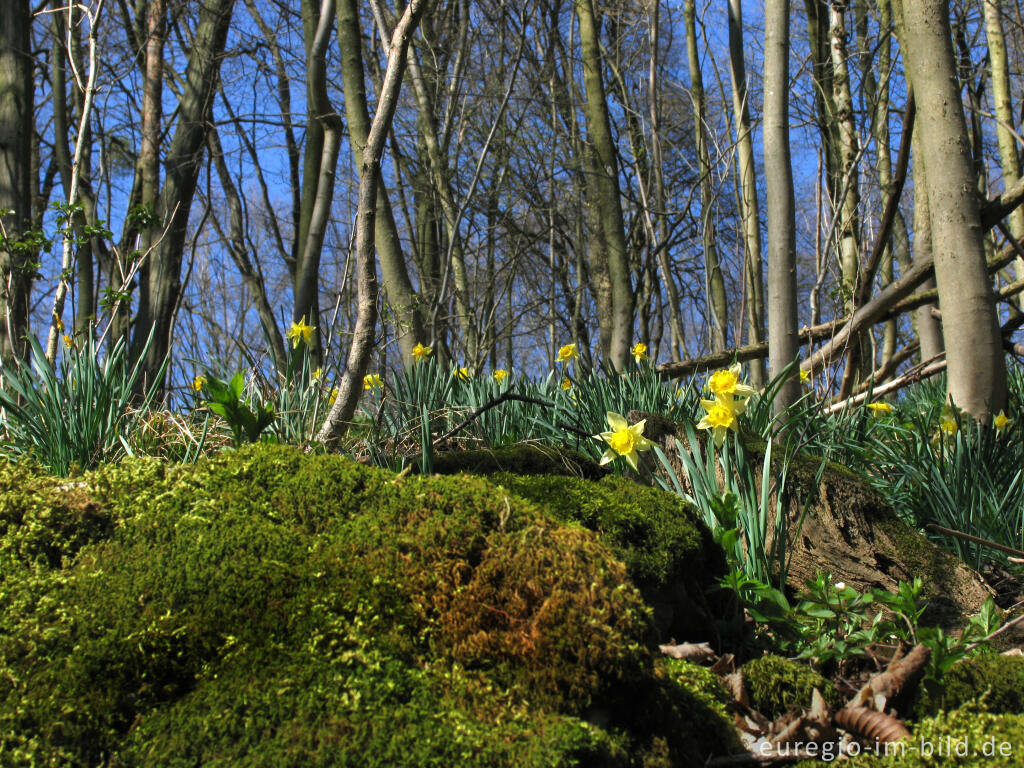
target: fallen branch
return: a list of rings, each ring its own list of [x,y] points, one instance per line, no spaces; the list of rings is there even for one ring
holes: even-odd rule
[[[859,404],[867,399],[869,394],[873,397],[881,396],[944,371],[946,367],[946,361],[936,356],[916,366],[906,373],[882,385],[844,399],[837,400],[826,407],[823,412],[824,415],[829,415],[850,406]]]
[[[994,549],[1016,557],[1024,557],[1024,551],[1019,550],[999,543],[935,524],[926,524],[925,529],[962,539]]]

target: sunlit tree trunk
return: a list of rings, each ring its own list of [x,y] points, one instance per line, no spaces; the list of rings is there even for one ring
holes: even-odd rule
[[[933,257],[930,211],[927,188],[927,172],[923,151],[920,145],[920,126],[915,122],[912,149],[914,177],[914,261],[923,261]],[[914,314],[914,323],[919,342],[920,358],[922,362],[927,361],[944,352],[944,346],[941,323],[933,312],[936,304],[928,304],[916,310]],[[921,285],[921,290],[928,290],[936,288],[933,276]]]
[[[924,154],[937,287],[939,293],[948,372],[948,396],[959,407],[982,421],[1006,405],[1006,369],[999,326],[985,259],[984,232],[981,225],[976,173],[973,164],[950,34],[949,5],[943,0],[905,0],[900,28],[905,67],[918,101],[921,148]]]
[[[1010,79],[1005,36],[1003,30],[1001,0],[983,0],[992,88],[992,97],[996,119],[996,131],[1003,174],[1003,189],[1011,188],[1021,177],[1021,164],[1014,131],[1019,122],[1015,118],[1010,86]],[[1024,208],[1018,208],[1009,215],[1009,228],[1012,235],[1020,242],[1024,241]],[[1024,259],[1018,258],[1014,264],[1017,280],[1024,279]]]
[[[149,259],[149,271],[142,289],[147,297],[145,305],[140,302],[132,339],[133,352],[139,356],[151,332],[153,337],[146,354],[140,384],[152,384],[170,349],[172,328],[181,292],[181,273],[190,211],[202,165],[222,58],[235,0],[208,0],[201,8],[190,50],[177,111],[177,120],[171,141],[164,157],[164,182],[157,202],[156,217],[166,229]]]
[[[729,0],[728,9],[730,68],[734,118],[737,137],[737,166],[738,170],[745,259],[744,278],[746,282],[748,343],[755,344],[764,340],[764,309],[761,230],[749,98],[745,66],[741,0]],[[751,385],[761,389],[766,382],[766,371],[762,358],[750,363]]]
[[[789,41],[790,5],[788,0],[766,0],[765,9],[764,109],[764,143],[768,222],[768,313],[769,363],[771,376],[776,376],[797,358],[799,352],[795,239],[795,210],[789,134]],[[773,405],[776,414],[783,414],[800,396],[800,378],[794,373],[782,383]]]
[[[413,361],[412,350],[417,343],[427,343],[419,300],[409,275],[390,201],[383,181],[379,181],[377,187],[377,213],[375,217],[375,244],[380,261],[383,284],[395,317],[396,333],[405,363],[409,364]],[[371,120],[366,96],[362,41],[357,0],[338,0],[338,26],[347,124],[349,129],[351,147],[357,167],[362,166],[362,152],[368,137]]]
[[[616,370],[625,370],[632,339],[634,303],[621,203],[616,153],[603,81],[599,25],[592,0],[576,0],[576,10],[578,15],[586,100],[584,107],[589,140],[596,166],[593,174],[587,178],[588,201],[600,217],[602,227],[601,236],[605,251],[611,303],[610,328],[608,348],[603,350]]]
[[[685,0],[683,11],[693,115],[701,194],[701,227],[705,264],[705,276],[711,328],[711,346],[713,351],[722,351],[728,346],[728,304],[724,281],[717,251],[714,210],[714,194],[711,163],[708,148],[705,122],[707,118],[702,75],[697,47],[695,0]]]

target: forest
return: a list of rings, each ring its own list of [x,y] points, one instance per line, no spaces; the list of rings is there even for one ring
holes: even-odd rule
[[[0,0],[0,605],[0,734],[0,766],[559,766],[816,765],[842,754],[859,768],[930,765],[924,746],[947,738],[995,749],[957,764],[1024,766],[1024,214],[1024,11],[1018,0],[677,0]],[[922,747],[913,755],[878,751],[910,737]]]

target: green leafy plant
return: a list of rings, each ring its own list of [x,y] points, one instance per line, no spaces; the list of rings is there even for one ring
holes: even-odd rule
[[[255,404],[249,399],[243,399],[243,391],[245,387],[245,378],[243,372],[238,372],[229,381],[225,381],[211,374],[206,377],[205,389],[210,399],[204,403],[210,411],[224,418],[232,431],[235,445],[258,442],[262,434],[275,420],[275,410],[271,403]]]
[[[56,368],[49,364],[37,339],[30,336],[31,361],[19,360],[2,367],[3,385],[0,389],[0,421],[5,432],[0,447],[5,455],[16,457],[30,455],[56,474],[65,475],[75,467],[87,469],[132,453],[127,437],[140,419],[147,415],[157,394],[166,364],[159,371],[152,386],[138,400],[135,394],[143,360],[152,338],[152,334],[135,362],[129,360],[124,339],[118,340],[106,355],[102,355],[97,341],[90,331],[79,345],[65,350]]]

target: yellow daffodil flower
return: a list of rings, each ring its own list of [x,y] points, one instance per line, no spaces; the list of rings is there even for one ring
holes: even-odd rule
[[[807,370],[801,369],[799,372],[800,383],[808,383],[811,378],[811,373]]]
[[[370,390],[383,388],[383,382],[381,376],[378,374],[367,374],[364,378],[364,390]]]
[[[1012,419],[1005,415],[1004,409],[1000,411],[993,419],[993,426],[996,428],[997,432],[1000,431],[1012,423]]]
[[[572,382],[570,378],[564,377],[560,384],[560,388],[564,391],[568,391],[572,389]]]
[[[432,353],[432,349],[421,344],[422,343],[417,343],[413,349],[412,352],[413,357],[418,361],[424,360],[427,357]]]
[[[707,413],[697,425],[698,429],[711,429],[716,448],[720,448],[724,442],[728,430],[738,431],[738,422],[736,417],[744,412],[746,408],[746,400],[735,400],[729,395],[722,397],[718,397],[714,400],[701,400],[701,404]]]
[[[333,405],[338,397],[339,391],[338,387],[333,387],[330,393],[328,403],[331,405]]]
[[[602,465],[612,461],[621,455],[636,472],[638,468],[638,452],[650,450],[653,446],[653,442],[642,436],[646,420],[642,420],[633,425],[629,425],[625,418],[618,413],[607,412],[606,416],[610,430],[593,436],[596,439],[604,441],[609,447],[605,450],[600,461]]]
[[[508,374],[506,370],[502,369],[498,369],[493,372],[493,377],[499,384],[503,383],[506,378]]]
[[[638,364],[643,360],[648,359],[648,348],[645,344],[638,342],[631,348],[631,354],[633,354],[635,362]]]
[[[56,328],[58,332],[63,333],[65,327],[63,321],[59,318],[57,318],[56,323]]]
[[[575,343],[565,345],[560,348],[556,357],[556,362],[566,362],[579,357],[579,354]]]
[[[884,402],[873,402],[865,404],[867,408],[871,409],[873,416],[880,416],[883,414],[891,413],[893,411],[893,407],[890,403]]]
[[[192,384],[193,391],[200,392],[206,387],[207,382],[207,378],[202,375],[198,375],[194,377]]]
[[[305,316],[304,314],[298,323],[292,323],[290,328],[285,335],[292,343],[293,349],[298,347],[300,340],[304,342],[307,346],[311,343],[312,337],[312,333],[315,327],[305,324]]]
[[[951,436],[955,435],[958,432],[959,426],[956,420],[951,416],[941,418],[939,425],[940,430]]]
[[[76,346],[76,341],[72,336],[68,334],[63,334],[63,340],[67,349],[74,349]]]
[[[467,381],[471,378],[467,367],[457,367],[453,370],[453,374],[457,380]]]
[[[321,367],[317,367],[312,373],[312,378],[315,380],[320,380],[323,376],[323,371]]]
[[[706,387],[718,398],[731,397],[739,397],[743,398],[756,395],[757,391],[749,385],[742,384],[739,379],[741,372],[741,365],[737,362],[728,368],[717,371],[709,378]]]

